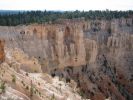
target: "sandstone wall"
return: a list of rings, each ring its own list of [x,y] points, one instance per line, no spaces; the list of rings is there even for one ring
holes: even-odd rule
[[[114,19],[110,21],[104,20],[90,20],[86,21],[83,19],[66,20],[60,21],[56,24],[50,24],[46,25],[42,24],[38,25],[38,24],[27,25],[12,27],[0,27],[0,37],[5,39],[6,43],[6,46],[13,48],[17,47],[22,49],[25,52],[32,56],[36,57],[41,63],[44,71],[49,69],[53,69],[57,67],[62,68],[66,66],[78,66],[92,63],[96,63],[99,54],[101,54],[109,52],[110,56],[112,54],[118,54],[123,48],[132,50],[132,43],[133,23],[133,19],[131,18],[126,19],[122,18],[120,19]],[[125,50],[126,51],[121,51],[123,52],[127,51]]]
[[[66,20],[60,21],[56,24],[42,25],[35,24],[25,26],[25,25],[21,26],[11,27],[0,27],[0,37],[6,41],[5,46],[12,48],[16,48],[14,47],[20,48],[31,57],[33,56],[38,59],[42,66],[38,68],[39,73],[41,69],[45,72],[49,72],[53,76],[57,75],[65,78],[67,82],[71,79],[75,80],[85,96],[95,100],[102,100],[110,96],[112,100],[116,100],[118,99],[123,100],[128,99],[126,100],[131,100],[132,96],[132,90],[133,64],[133,18],[126,18],[128,19],[120,18],[122,19],[104,20],[90,20],[86,21],[83,19]],[[17,60],[19,60],[29,67],[31,70],[33,65],[33,67],[38,65],[34,64],[35,60],[33,58],[30,62],[26,62],[26,58],[22,56],[23,60],[19,59],[20,57],[17,56]],[[26,67],[21,66],[24,68]]]
[[[62,68],[65,66],[78,66],[86,63],[86,54],[85,49],[83,36],[84,34],[81,26],[80,25],[70,24],[65,24],[63,25],[32,25],[26,26],[8,27],[1,27],[2,31],[2,32],[6,35],[2,36],[6,41],[6,46],[13,48],[17,47],[22,49],[25,52],[32,56],[36,57],[42,63],[43,67],[42,69],[46,71],[48,69],[52,69],[57,67]]]

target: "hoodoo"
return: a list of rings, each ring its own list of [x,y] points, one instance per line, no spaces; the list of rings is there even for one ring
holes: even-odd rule
[[[4,46],[4,41],[0,40],[0,63],[2,63],[5,59]]]

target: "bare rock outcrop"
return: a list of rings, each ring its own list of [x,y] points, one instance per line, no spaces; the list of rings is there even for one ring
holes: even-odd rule
[[[10,48],[16,48],[14,47],[20,48],[31,57],[33,56],[38,59],[41,66],[42,71],[49,73],[53,76],[59,76],[60,78],[64,78],[69,83],[71,79],[77,81],[77,87],[81,88],[80,94],[85,98],[90,98],[96,100],[102,100],[106,98],[110,98],[113,100],[126,100],[124,99],[130,100],[133,98],[132,93],[133,67],[132,69],[133,63],[133,18],[119,18],[121,19],[103,20],[90,20],[86,21],[83,19],[64,20],[60,20],[55,24],[39,24],[25,25],[13,27],[0,27],[0,38],[4,38],[6,46]],[[16,55],[18,61],[22,62],[26,62],[25,60],[21,60],[21,56],[20,58]],[[28,59],[26,58],[22,56],[23,59]]]
[[[0,80],[2,80],[3,81],[1,86],[1,81],[0,82],[0,90],[2,90],[0,97],[1,100],[9,99],[18,100],[49,100],[53,99],[58,100],[72,100],[76,99],[77,100],[81,100],[81,96],[77,93],[78,89],[75,87],[77,86],[75,82],[73,81],[72,81],[69,83],[67,83],[58,77],[52,77],[46,73],[42,73],[39,68],[40,68],[40,66],[37,59],[29,59],[29,58],[21,49],[15,48],[13,49],[9,48],[5,48],[5,54],[6,58],[4,62],[1,64],[0,65]],[[23,67],[20,66],[26,63],[28,68],[26,69],[23,65]],[[31,70],[36,68],[35,67],[39,69],[35,72],[34,72]],[[35,65],[31,64],[35,62],[36,63]]]
[[[24,51],[30,55],[28,56],[33,56],[40,60],[40,61],[42,64],[42,66],[45,62],[45,66],[42,68],[44,72],[45,71],[48,69],[52,69],[57,67],[62,68],[65,66],[78,66],[86,63],[86,59],[85,61],[86,55],[83,36],[84,35],[80,25],[70,24],[66,25],[37,25],[21,26],[5,28],[5,30],[1,27],[4,31],[5,32],[5,36],[2,38],[5,38],[7,46],[13,48],[17,47],[20,48]],[[13,34],[8,33],[7,32],[6,34],[7,30]],[[9,36],[12,35],[12,37]]]

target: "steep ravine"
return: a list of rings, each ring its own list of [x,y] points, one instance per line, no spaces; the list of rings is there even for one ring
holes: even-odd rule
[[[7,27],[0,26],[0,37],[5,40],[5,45],[10,48],[16,48],[14,47],[20,48],[31,57],[33,56],[38,59],[40,64],[41,64],[41,68],[42,72],[48,72],[52,77],[58,76],[61,78],[65,78],[67,83],[74,79],[77,83],[77,87],[80,89],[79,94],[85,98],[89,98],[93,100],[102,100],[106,98],[110,98],[113,100],[132,100],[133,96],[133,66],[133,18],[126,18],[128,19],[120,18],[122,19],[104,20],[87,20],[89,21],[82,20],[78,21],[74,20],[70,21],[65,20],[59,24],[50,24],[46,25],[42,24],[39,25],[37,24],[25,26]]]
[[[73,79],[78,83],[78,87],[80,87],[80,94],[85,98],[90,98],[96,100],[102,100],[109,97],[113,100],[132,100],[133,96],[132,77],[133,68],[132,70],[133,62],[133,44],[132,46],[133,38],[133,34],[132,36],[133,30],[133,24],[129,22],[131,26],[127,26],[128,21],[127,19],[127,23],[124,24],[124,22],[121,18],[122,24],[116,22],[121,20],[115,20],[110,23],[104,23],[111,25],[103,29],[103,25],[99,26],[99,28],[95,29],[99,23],[100,22],[95,21],[90,25],[95,24],[96,26],[91,27],[91,28],[84,31],[85,36],[84,40],[86,51],[86,61],[87,63],[77,67],[70,66],[66,67],[63,69],[56,69],[52,71],[51,70],[52,76],[56,76],[65,77],[68,82],[72,79]],[[120,24],[120,26],[118,25],[116,24]],[[114,25],[116,26],[118,27],[114,27]]]

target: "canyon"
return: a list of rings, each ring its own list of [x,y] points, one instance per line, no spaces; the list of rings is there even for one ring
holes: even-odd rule
[[[73,89],[75,87],[77,91],[73,93],[71,88],[67,90],[63,90],[68,92],[67,96],[63,91],[62,93],[64,97],[59,97],[62,95],[55,92],[52,93],[57,95],[54,97],[58,100],[66,100],[68,94],[69,100],[75,100],[74,98],[78,98],[76,100],[81,100],[81,97],[85,99],[98,100],[103,100],[109,98],[112,100],[132,100],[133,96],[133,18],[124,18],[108,20],[97,20],[99,19],[91,20],[85,20],[84,18],[70,19],[57,20],[55,24],[32,24],[28,25],[8,26],[0,26],[0,60],[2,68],[6,71],[8,69],[11,74],[13,74],[9,66],[16,72],[16,76],[22,79],[21,74],[23,76],[22,72],[29,73],[28,76],[32,81],[32,74],[35,74],[38,80],[36,81],[41,81],[40,77],[40,73],[47,73],[47,76],[51,78],[47,80],[46,79],[42,81],[48,81],[58,78],[67,82],[62,84],[74,83]],[[22,86],[21,89],[19,85],[21,81],[18,81],[18,86],[20,89],[25,95],[29,96],[29,92],[23,92],[24,90]],[[9,83],[10,83],[9,79],[5,77],[1,78]],[[38,88],[36,84],[33,85],[41,91],[43,95],[42,89]],[[39,98],[41,100],[46,100],[46,98]],[[12,85],[16,90],[17,84],[16,86]],[[49,85],[51,90],[53,85]],[[27,84],[31,84],[27,80]],[[46,82],[42,82],[42,86]],[[10,76],[8,72],[7,76]],[[57,89],[53,89],[54,92]],[[35,98],[38,98],[36,95]],[[76,95],[76,97],[73,96]]]

